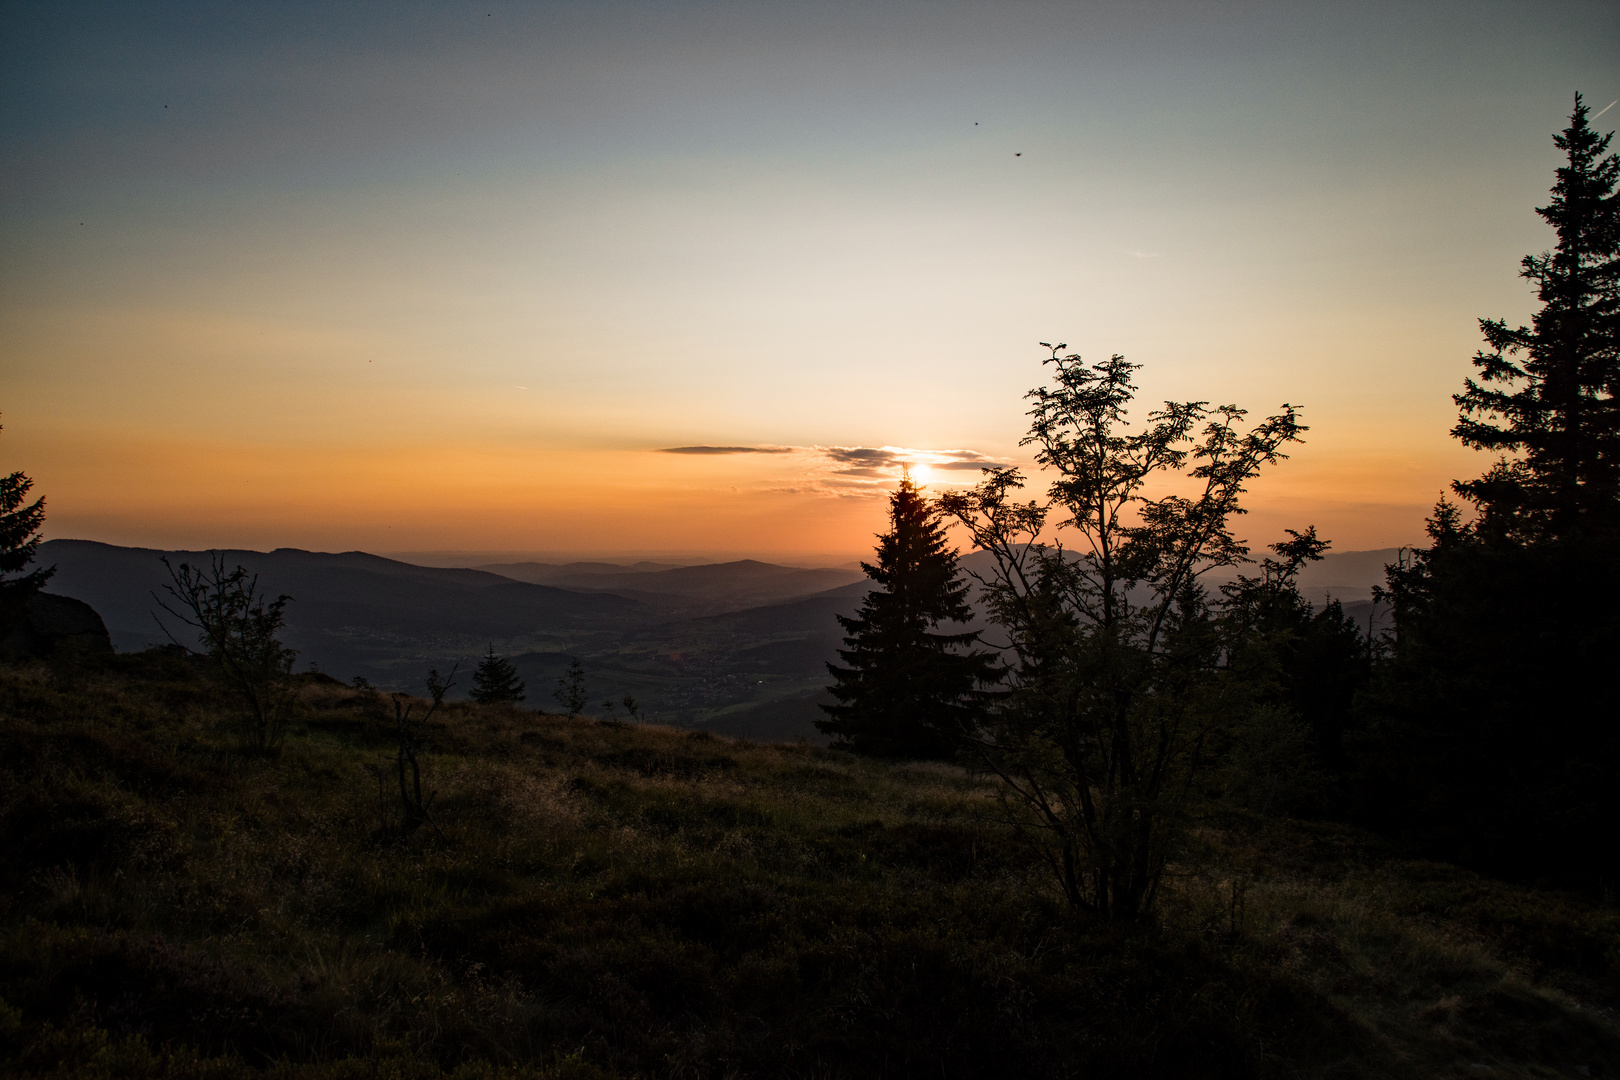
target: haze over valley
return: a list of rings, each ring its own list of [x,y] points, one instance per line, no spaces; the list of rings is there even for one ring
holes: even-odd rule
[[[491,564],[470,568],[426,567],[358,552],[324,553],[280,549],[270,552],[227,550],[216,554],[253,572],[268,595],[288,594],[286,643],[299,652],[299,669],[312,668],[347,682],[358,676],[382,688],[419,692],[428,667],[463,673],[453,698],[465,697],[477,659],[491,646],[510,658],[527,685],[529,706],[555,710],[554,685],[575,657],[585,665],[591,712],[623,715],[623,695],[634,696],[648,721],[762,740],[826,739],[813,726],[843,634],[835,617],[854,615],[871,584],[859,569],[788,567],[750,560],[683,566],[642,561],[628,566],[605,562]],[[89,602],[103,616],[116,648],[130,652],[170,642],[162,623],[183,631],[156,604],[169,577],[159,557],[205,565],[212,553],[125,548],[90,541],[52,540],[40,546],[37,563],[58,568],[50,591]],[[1318,602],[1333,595],[1364,625],[1371,610],[1369,592],[1398,553],[1389,551],[1334,553],[1305,570],[1300,588]],[[985,570],[983,555],[966,555],[964,571]]]

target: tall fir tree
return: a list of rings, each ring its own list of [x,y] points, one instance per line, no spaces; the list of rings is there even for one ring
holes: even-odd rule
[[[1473,358],[1478,374],[1455,399],[1462,413],[1452,433],[1468,446],[1500,452],[1505,456],[1481,478],[1453,484],[1456,491],[1480,508],[1479,528],[1524,542],[1614,532],[1620,525],[1620,200],[1614,191],[1620,178],[1620,159],[1606,153],[1613,133],[1601,136],[1588,125],[1588,109],[1578,94],[1568,128],[1553,138],[1568,160],[1557,172],[1549,204],[1536,210],[1557,232],[1555,251],[1523,258],[1521,276],[1535,283],[1541,306],[1530,327],[1509,327],[1503,319],[1479,321],[1488,346]]]
[[[868,593],[855,617],[838,617],[847,635],[839,655],[846,666],[827,664],[835,683],[829,688],[838,704],[822,706],[829,717],[816,727],[835,738],[835,745],[876,756],[914,759],[951,757],[960,734],[972,726],[999,668],[993,655],[971,648],[978,642],[978,632],[936,633],[941,623],[968,623],[974,615],[967,601],[968,582],[959,573],[956,551],[950,548],[938,513],[907,474],[890,498],[890,531],[879,536],[876,564],[862,563],[862,569],[880,587]]]
[[[474,673],[473,688],[470,695],[473,701],[481,704],[514,703],[524,701],[526,686],[509,660],[496,654],[491,643],[487,654],[480,662]]]
[[[1442,500],[1428,526],[1432,542],[1387,575],[1395,628],[1363,706],[1361,813],[1369,822],[1405,835],[1438,856],[1492,871],[1582,885],[1610,895],[1620,887],[1620,792],[1613,779],[1620,767],[1620,726],[1614,722],[1612,671],[1620,646],[1620,320],[1620,163],[1588,123],[1588,110],[1577,95],[1569,125],[1553,139],[1566,156],[1547,204],[1536,211],[1557,231],[1555,251],[1523,259],[1521,275],[1536,284],[1541,306],[1530,327],[1509,328],[1501,319],[1480,321],[1489,348],[1473,358],[1479,374],[1455,398],[1461,414],[1453,433],[1464,444],[1503,455],[1482,477],[1452,485],[1478,512],[1471,522],[1456,504]]]

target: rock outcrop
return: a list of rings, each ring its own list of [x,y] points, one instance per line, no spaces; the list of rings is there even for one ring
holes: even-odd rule
[[[47,657],[64,653],[111,653],[113,649],[108,631],[100,615],[87,603],[67,596],[38,592],[17,604],[8,612],[0,611],[0,656],[10,658]]]

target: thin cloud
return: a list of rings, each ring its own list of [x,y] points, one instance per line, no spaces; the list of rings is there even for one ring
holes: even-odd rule
[[[1606,106],[1603,109],[1592,115],[1590,119],[1594,120],[1613,108],[1615,104],[1620,104],[1620,98]]]
[[[990,468],[1004,468],[1008,467],[1005,463],[990,458],[976,451],[969,450],[934,451],[932,458],[923,462],[931,468],[949,471],[974,471]]]
[[[699,445],[663,448],[655,452],[707,456],[749,454],[794,455],[781,463],[782,474],[755,490],[762,494],[792,494],[861,499],[885,497],[891,492],[903,470],[910,468],[914,476],[933,477],[934,482],[949,488],[976,481],[977,477],[946,478],[953,473],[976,473],[982,469],[1007,467],[1003,462],[971,449],[930,449],[895,446],[743,446]]]
[[[904,452],[897,451],[892,448],[836,447],[828,447],[823,450],[829,458],[835,462],[867,465],[890,465],[899,463],[904,457]]]
[[[901,470],[908,467],[914,470],[949,472],[975,472],[989,468],[1006,468],[1006,464],[974,450],[962,449],[942,450],[888,446],[870,447],[831,446],[815,448],[832,466],[846,466],[827,470],[825,483],[846,487],[863,485],[874,493],[885,491],[890,487]]]
[[[881,447],[824,447],[818,448],[831,462],[871,469],[891,469],[904,466],[925,466],[938,469],[965,470],[986,467],[1004,467],[1001,463],[976,451],[963,449],[937,450],[885,446]]]
[[[790,447],[715,446],[699,445],[666,448],[662,448],[657,451],[663,453],[701,455],[757,454],[784,454],[793,452],[794,448]]]

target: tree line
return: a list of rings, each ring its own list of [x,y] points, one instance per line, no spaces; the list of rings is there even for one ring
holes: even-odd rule
[[[956,759],[998,780],[1005,814],[1042,852],[1072,906],[1125,920],[1144,916],[1197,808],[1213,800],[1365,823],[1428,855],[1613,896],[1620,860],[1613,837],[1620,822],[1620,719],[1611,688],[1620,647],[1620,380],[1620,166],[1578,95],[1568,126],[1553,139],[1566,156],[1541,216],[1556,230],[1555,250],[1523,259],[1521,274],[1536,286],[1540,308],[1529,328],[1481,319],[1486,344],[1459,394],[1456,439],[1498,457],[1480,478],[1456,481],[1428,520],[1429,543],[1390,567],[1376,597],[1390,606],[1392,629],[1365,633],[1335,601],[1317,608],[1299,594],[1297,573],[1329,548],[1312,527],[1290,532],[1258,558],[1234,531],[1249,482],[1284,458],[1307,430],[1292,404],[1256,421],[1237,405],[1166,401],[1132,426],[1136,366],[1117,355],[1095,364],[1047,343],[1049,382],[1031,391],[1027,445],[1048,481],[1039,494],[1020,468],[989,468],[975,487],[929,499],[906,477],[890,498],[889,524],[866,571],[876,585],[846,629],[822,728],[841,747],[884,756]],[[989,568],[967,579],[946,529],[957,527]],[[989,628],[969,631],[975,592]]]

